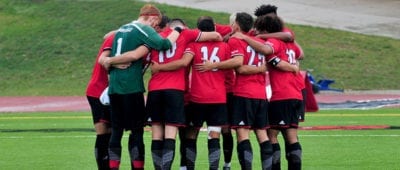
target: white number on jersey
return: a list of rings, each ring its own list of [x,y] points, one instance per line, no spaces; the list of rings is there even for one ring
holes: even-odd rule
[[[206,46],[202,46],[204,47],[201,47],[201,51],[203,55],[202,58],[205,62],[205,60],[209,60],[209,61],[214,63],[216,62],[220,62],[220,58],[217,55],[217,54],[219,50],[219,48],[217,47],[213,48],[211,55],[210,57],[209,55],[208,48]],[[216,71],[219,69],[212,69],[212,71]]]
[[[250,58],[248,64],[248,65],[257,66],[257,67],[261,66],[264,62],[264,60],[265,56],[263,54],[259,53],[256,52],[251,46],[247,46],[247,49],[246,49],[249,54],[250,52]],[[256,55],[258,59],[257,63],[255,63],[255,60],[254,62]]]
[[[175,54],[176,49],[177,47],[176,43],[173,43],[172,47],[169,49],[164,51],[160,51],[159,54],[159,63],[163,63],[165,60],[166,59],[172,58]]]
[[[286,54],[288,58],[288,62],[291,64],[296,64],[296,61],[295,54],[294,50],[290,49],[286,49]]]

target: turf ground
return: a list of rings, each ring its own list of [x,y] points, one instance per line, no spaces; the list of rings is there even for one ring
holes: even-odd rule
[[[303,169],[312,170],[329,169],[352,169],[356,170],[375,169],[400,169],[400,164],[398,160],[400,156],[399,147],[400,133],[400,113],[398,108],[388,108],[384,109],[364,110],[324,110],[317,113],[307,113],[306,122],[300,124],[304,127],[338,126],[342,127],[353,126],[368,126],[385,125],[383,129],[348,130],[344,128],[333,130],[299,130],[299,136],[303,149]],[[12,169],[96,169],[93,153],[93,145],[95,138],[90,113],[86,112],[55,112],[53,113],[6,113],[0,114],[0,144],[1,148],[0,161],[0,167],[5,170]],[[200,135],[198,142],[198,154],[196,166],[200,169],[207,169],[208,165],[207,160],[206,135],[203,131]],[[146,169],[153,169],[150,155],[150,131],[145,131],[146,157]],[[253,134],[252,142],[254,155],[254,170],[260,166],[258,147]],[[122,160],[121,169],[130,169],[128,162],[129,156],[124,148]],[[173,169],[177,169],[180,157],[177,150],[175,157]],[[235,153],[232,162],[233,169],[240,169]],[[127,147],[127,134],[123,139],[123,148]],[[286,162],[282,157],[282,167],[286,170]]]

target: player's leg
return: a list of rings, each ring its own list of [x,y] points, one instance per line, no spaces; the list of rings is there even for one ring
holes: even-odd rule
[[[302,155],[302,149],[300,144],[298,140],[297,133],[297,129],[295,128],[288,128],[290,129],[286,129],[284,134],[287,141],[286,142],[287,144],[285,149],[287,150],[286,153],[286,158],[288,162],[288,169],[294,170],[298,170],[301,169]]]
[[[163,107],[162,102],[162,97],[163,93],[160,91],[149,91],[146,106],[147,119],[147,123],[151,125],[152,140],[151,145],[151,152],[153,163],[154,169],[162,169],[162,159],[163,153],[162,155],[164,144],[164,135],[163,114],[161,114],[165,111],[165,107]]]
[[[251,143],[249,139],[249,137],[250,129],[246,128],[238,128],[236,129],[237,141],[237,152],[239,160],[240,166],[241,164],[241,169],[252,169],[253,152],[252,151]]]
[[[229,170],[231,166],[232,155],[233,151],[233,138],[230,126],[227,126],[222,128],[223,150],[224,157],[224,161],[223,170]],[[226,105],[228,114],[228,123],[230,123],[232,115],[233,107],[233,93],[227,93],[227,101]]]
[[[195,162],[197,155],[197,140],[200,128],[192,126],[188,126],[186,129],[186,135],[185,133],[186,139],[185,144],[185,148],[186,164],[187,170],[194,170],[195,168]]]
[[[253,119],[251,119],[251,115],[253,115],[253,110],[251,106],[251,100],[243,97],[237,96],[233,96],[233,110],[231,122],[231,127],[236,130],[237,146],[237,153],[240,165],[241,165],[241,169],[251,169],[252,167],[253,154],[251,144],[249,138],[250,129],[253,124]]]
[[[108,146],[111,134],[110,121],[110,108],[111,107],[102,105],[99,99],[94,97],[87,96],[87,99],[91,108],[92,116],[95,129],[96,133],[96,138],[94,150],[96,160],[98,169],[101,170],[106,170],[110,169],[109,165]]]
[[[163,101],[165,105],[165,109],[164,124],[165,122],[164,134],[163,161],[163,169],[170,169],[175,155],[176,136],[178,132],[178,128],[185,126],[185,122],[184,101],[184,91],[178,90],[165,90],[164,92]]]
[[[285,147],[286,153],[286,158],[288,162],[288,168],[290,169],[297,170],[301,169],[302,155],[302,149],[298,139],[298,135],[297,130],[299,122],[298,116],[301,111],[301,104],[302,104],[300,100],[287,100],[286,102],[285,100],[286,106],[286,111],[288,119],[287,120],[289,127],[283,130],[282,133],[283,133],[286,145]]]
[[[124,119],[126,125],[125,129],[132,130],[128,140],[128,147],[132,169],[139,170],[144,169],[144,157],[145,159],[144,152],[145,148],[143,140],[145,112],[144,98],[143,93],[134,93],[125,95],[124,102],[124,108],[125,112]]]
[[[209,169],[218,169],[221,155],[220,138],[221,132],[221,128],[224,127],[228,127],[228,115],[227,108],[225,103],[222,103],[218,104],[203,104],[201,105],[202,109],[198,109],[203,111],[208,128],[207,127],[208,135],[208,146],[209,156],[208,154],[209,160]]]
[[[119,169],[119,167],[121,159],[122,148],[121,147],[121,140],[123,135],[124,127],[122,119],[124,113],[123,112],[123,99],[122,95],[114,94],[110,94],[110,98],[111,112],[112,112],[111,117],[111,124],[112,122],[111,129],[111,136],[110,138],[108,151],[109,155],[109,163],[110,169]]]
[[[272,167],[272,146],[268,136],[266,130],[269,126],[267,111],[268,113],[268,104],[266,100],[257,100],[253,99],[252,101],[254,109],[254,118],[253,123],[254,121],[252,128],[254,129],[260,149],[260,154],[262,169],[265,170],[270,170]]]
[[[280,145],[278,140],[278,136],[280,131],[276,129],[267,129],[267,131],[269,138],[271,142],[272,148],[272,170],[280,170],[281,168],[281,150]]]
[[[145,148],[143,138],[144,129],[142,128],[136,128],[138,129],[131,130],[131,135],[130,133],[128,142],[129,141],[128,145],[129,153],[131,161],[131,165],[132,169],[139,170],[144,169],[144,153]]]
[[[232,155],[233,151],[233,137],[231,132],[231,128],[229,127],[223,127],[222,130],[223,145],[224,163],[223,170],[229,170],[231,166]]]
[[[179,130],[179,136],[180,144],[179,148],[180,154],[180,170],[184,170],[188,169],[186,167],[186,150],[185,152],[186,146],[186,127],[179,127],[178,132]]]

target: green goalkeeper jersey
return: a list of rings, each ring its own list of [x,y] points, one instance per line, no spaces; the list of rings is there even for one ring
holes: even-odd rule
[[[113,57],[115,57],[126,52],[133,50],[142,45],[144,45],[150,48],[158,50],[165,50],[170,49],[171,45],[170,41],[159,36],[159,35],[154,29],[149,26],[134,21],[119,28],[115,35],[111,55]],[[127,94],[141,92],[145,91],[143,80],[142,72],[143,66],[143,61],[144,60],[140,59],[132,62],[130,66],[126,69],[120,69],[112,67],[109,72],[110,76],[109,85],[109,94]]]

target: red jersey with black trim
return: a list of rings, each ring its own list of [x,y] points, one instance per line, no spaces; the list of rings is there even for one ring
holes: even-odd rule
[[[106,50],[111,50],[113,44],[113,40],[115,35],[115,32],[107,37],[106,38],[100,48],[98,52],[94,66],[92,73],[92,76],[89,82],[87,87],[86,94],[88,96],[99,98],[101,94],[108,85],[108,71],[102,66],[98,63],[98,60],[102,52]]]
[[[295,43],[293,42],[295,41],[289,41],[291,42],[286,42],[287,48],[288,48],[287,55],[291,55],[293,59],[293,56],[297,61],[301,55],[301,50],[299,46]],[[302,75],[300,74],[299,73],[297,77],[298,83],[301,89],[304,89],[305,87],[305,81]],[[283,30],[283,32],[291,34],[293,38],[293,40],[295,39],[295,35],[293,31],[286,27],[284,27]]]
[[[297,74],[291,72],[279,70],[278,68],[268,65],[269,76],[272,90],[272,95],[270,101],[284,100],[291,99],[295,99],[302,100],[301,87],[298,85]],[[294,58],[286,54],[287,50],[287,45],[282,41],[274,38],[270,38],[264,43],[272,48],[273,48],[274,54],[268,55],[266,60],[269,61],[272,59],[277,58],[281,59],[281,61],[285,61],[292,64],[296,62]]]
[[[244,74],[240,74],[236,72],[235,84],[233,88],[233,95],[238,96],[249,98],[256,99],[266,99],[265,78],[265,73],[250,74],[248,75]],[[265,64],[265,56],[257,52],[250,46],[244,41],[233,37],[229,39],[228,43],[231,49],[231,57],[239,56],[243,56],[243,65],[247,65],[256,67],[260,67],[263,64]],[[260,42],[264,42],[263,40],[253,37],[251,37],[255,40]]]
[[[193,68],[192,69],[190,91],[190,101],[198,103],[226,103],[225,70],[220,70],[216,69],[204,72],[200,72]],[[203,63],[205,59],[211,62],[220,62],[226,60],[230,58],[230,52],[229,47],[226,43],[222,42],[199,42],[195,43],[190,43],[184,52],[193,54],[193,63],[192,67],[197,64]]]
[[[201,32],[198,30],[194,30],[184,29],[177,40],[172,46],[169,50],[163,51],[152,50],[150,58],[152,62],[153,61],[162,64],[168,63],[173,61],[181,59],[184,51],[188,43],[196,41],[200,38]],[[181,68],[173,71],[163,71],[153,74],[150,79],[148,87],[149,91],[171,89],[180,90],[185,91],[185,68]],[[172,32],[172,29],[167,29],[159,34],[165,38]]]
[[[301,54],[301,50],[299,46],[296,43],[292,42],[288,42],[286,43],[287,47],[286,54],[287,56],[288,54],[289,58],[292,58],[294,63],[293,64],[297,63],[299,61],[297,61]],[[304,89],[305,87],[305,82],[304,78],[301,74],[297,74],[296,78],[297,80],[298,85],[300,89]]]

